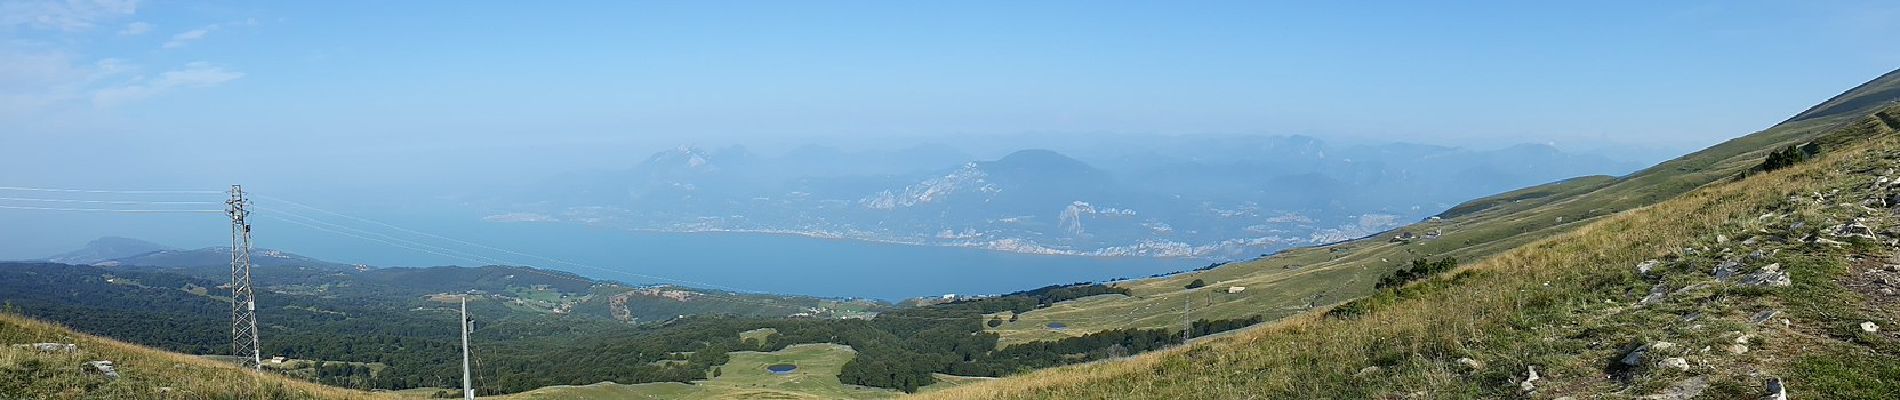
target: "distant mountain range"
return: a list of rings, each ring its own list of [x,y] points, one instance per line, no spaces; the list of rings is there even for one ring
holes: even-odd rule
[[[1022,149],[992,160],[952,161],[968,153],[936,144],[889,151],[850,152],[821,146],[806,146],[777,157],[766,157],[737,146],[710,150],[688,146],[656,153],[629,169],[576,174],[489,198],[505,212],[487,217],[493,222],[565,222],[641,230],[693,232],[726,231],[769,232],[911,244],[971,247],[1040,254],[1222,258],[1248,257],[1287,248],[1358,238],[1428,217],[1466,199],[1569,177],[1627,173],[1638,166],[1598,156],[1567,153],[1548,145],[1526,144],[1488,150],[1401,143],[1336,147],[1306,136],[1121,136],[1070,146],[1093,156],[1087,161],[1054,149]]]

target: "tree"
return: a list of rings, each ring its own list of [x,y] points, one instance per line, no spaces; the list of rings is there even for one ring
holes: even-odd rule
[[[1000,326],[1004,323],[1000,317],[995,317],[987,321],[986,325],[991,328],[995,328]]]
[[[1207,285],[1202,279],[1196,278],[1185,287],[1188,289],[1194,289],[1204,287]]]

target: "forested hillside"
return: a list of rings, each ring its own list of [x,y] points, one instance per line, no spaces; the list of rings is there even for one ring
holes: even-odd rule
[[[333,385],[362,389],[400,389],[460,386],[460,350],[451,290],[472,291],[470,309],[477,319],[472,342],[480,364],[478,389],[485,394],[514,393],[551,385],[584,385],[596,383],[691,382],[704,379],[734,351],[777,351],[796,344],[832,343],[852,346],[857,353],[834,379],[842,383],[912,391],[938,381],[937,374],[999,376],[1158,349],[1180,341],[1180,333],[1163,329],[1111,331],[1059,342],[999,348],[997,336],[983,332],[986,313],[1023,312],[1086,296],[1117,293],[1119,289],[1087,284],[1054,286],[1000,296],[886,311],[872,319],[839,319],[711,313],[637,324],[613,318],[604,303],[596,313],[587,312],[589,293],[620,293],[631,289],[552,272],[517,267],[440,268],[351,271],[264,269],[258,276],[271,293],[259,296],[264,354],[299,361],[285,373]],[[72,326],[78,330],[188,354],[221,354],[228,348],[228,302],[206,268],[107,267],[42,263],[0,263],[0,288],[7,310]],[[672,292],[706,303],[763,308],[767,313],[794,310],[797,299],[739,295],[706,291]],[[1245,326],[1231,321],[1201,321],[1203,331]],[[739,333],[766,328],[776,333],[746,342]],[[565,298],[576,305],[561,313],[535,302],[556,303]]]

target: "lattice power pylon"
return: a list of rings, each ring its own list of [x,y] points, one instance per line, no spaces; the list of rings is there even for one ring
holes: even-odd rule
[[[232,280],[230,284],[232,292],[232,353],[246,366],[256,369],[262,368],[256,316],[256,305],[251,276],[251,227],[247,221],[251,203],[246,197],[240,185],[232,185],[230,192],[231,197],[227,202],[227,213],[232,221]]]

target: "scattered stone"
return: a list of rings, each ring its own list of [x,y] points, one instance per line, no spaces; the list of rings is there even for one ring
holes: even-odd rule
[[[1673,342],[1659,341],[1661,342],[1656,342],[1649,345],[1649,351],[1666,353],[1676,350],[1679,346]]]
[[[1650,345],[1642,345],[1625,354],[1621,361],[1624,365],[1634,367],[1642,364],[1644,358],[1650,349]]]
[[[1879,328],[1877,324],[1871,321],[1865,321],[1859,324],[1860,329],[1865,332],[1872,333],[1878,332]]]
[[[1481,362],[1471,358],[1461,358],[1456,360],[1456,362],[1468,369],[1474,371],[1483,369],[1484,364]]]
[[[101,360],[88,362],[85,364],[111,379],[116,379],[120,377],[120,375],[116,370],[112,361]]]
[[[1375,366],[1368,366],[1358,371],[1357,375],[1362,376],[1368,375],[1375,374],[1382,372],[1382,368]]]
[[[1695,398],[1704,392],[1709,387],[1708,378],[1700,376],[1696,376],[1681,381],[1671,386],[1661,393],[1642,397],[1647,400],[1687,400]]]
[[[1725,282],[1741,270],[1742,264],[1735,261],[1724,261],[1717,265],[1712,272],[1717,281]]]
[[[1681,320],[1684,322],[1692,322],[1701,319],[1703,313],[1697,312],[1693,312],[1682,316]]]
[[[1718,234],[1716,237],[1716,243],[1725,243],[1728,241],[1728,237],[1726,235],[1722,234]]]
[[[1734,343],[1739,344],[1748,344],[1753,340],[1754,335],[1750,334],[1746,334],[1738,336],[1734,339]]]
[[[1767,381],[1767,387],[1768,395],[1764,398],[1767,400],[1788,400],[1788,397],[1784,383],[1780,378],[1769,378]]]
[[[1653,269],[1661,264],[1659,260],[1652,259],[1643,262],[1636,265],[1636,269],[1639,274],[1649,274]]]
[[[1678,289],[1671,293],[1671,295],[1681,295],[1699,289],[1706,287],[1706,284],[1697,283]]]
[[[1667,298],[1669,291],[1664,284],[1659,283],[1653,286],[1648,295],[1639,301],[1639,304],[1651,304],[1659,302]]]
[[[1749,347],[1745,345],[1741,344],[1733,344],[1727,347],[1727,351],[1734,354],[1741,354],[1745,353],[1749,351]]]
[[[1780,270],[1780,263],[1775,263],[1762,267],[1759,272],[1748,275],[1740,280],[1739,284],[1743,286],[1782,287],[1792,286],[1792,281],[1790,275],[1787,271]]]
[[[77,351],[77,347],[75,344],[55,343],[34,343],[32,344],[25,344],[15,345],[15,347],[28,349],[45,353],[72,353]]]
[[[1854,238],[1873,239],[1875,237],[1871,228],[1857,220],[1851,223],[1836,226],[1828,231],[1831,236],[1842,238]]]
[[[1754,324],[1759,325],[1776,317],[1780,313],[1776,310],[1764,310],[1754,314],[1750,319],[1750,322]]]
[[[1790,275],[1786,272],[1765,272],[1752,275],[1740,283],[1745,286],[1778,287],[1787,287],[1792,285],[1792,281]]]
[[[1763,260],[1767,258],[1769,254],[1761,250],[1755,250],[1745,257],[1750,261],[1759,261]],[[1750,245],[1754,245],[1751,242]]]
[[[165,386],[164,386],[156,388],[160,392],[171,392],[175,390],[173,387]]]
[[[1536,371],[1534,366],[1527,367],[1528,373],[1526,378],[1520,385],[1521,390],[1525,392],[1530,392],[1535,390],[1535,386],[1533,382],[1541,379]]]
[[[1678,357],[1671,357],[1663,360],[1660,364],[1661,367],[1679,370],[1686,370],[1691,368],[1686,359]]]

